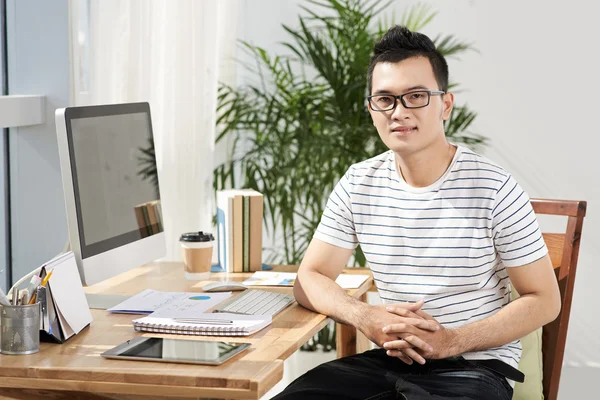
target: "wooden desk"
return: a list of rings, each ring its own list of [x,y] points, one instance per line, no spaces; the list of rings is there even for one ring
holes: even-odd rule
[[[133,330],[130,315],[108,313],[102,310],[91,310],[94,320],[88,328],[62,345],[42,343],[40,352],[34,355],[18,356],[0,355],[0,399],[36,399],[40,398],[63,399],[156,399],[211,398],[258,399],[283,377],[283,361],[297,350],[328,323],[326,316],[309,311],[295,303],[283,311],[274,318],[272,325],[249,337],[219,338],[225,340],[247,341],[253,343],[249,350],[220,366],[207,366],[114,360],[100,358],[101,353],[131,338],[143,334]],[[138,268],[86,289],[90,293],[121,294],[132,295],[145,288],[167,291],[200,291],[205,282],[185,281],[182,264],[177,263],[157,263]],[[373,282],[370,278],[360,288],[348,291],[357,298],[368,292]],[[252,274],[230,274],[229,279],[243,280]],[[278,291],[292,293],[292,288],[271,288]],[[206,340],[211,338],[194,335],[195,340]],[[186,339],[190,336],[170,335]]]

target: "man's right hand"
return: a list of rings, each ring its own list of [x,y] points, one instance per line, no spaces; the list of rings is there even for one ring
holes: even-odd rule
[[[410,335],[419,336],[419,332],[427,331],[434,331],[438,329],[437,323],[423,318],[417,314],[423,305],[422,301],[415,303],[395,303],[393,313],[385,309],[390,305],[367,305],[366,314],[357,327],[366,337],[377,345],[383,348],[383,343],[393,340],[403,339],[403,336]],[[416,351],[420,349],[426,352],[430,350],[430,346],[426,343],[420,340],[419,347],[407,342],[405,348],[396,348],[402,350],[404,354],[398,357],[405,363],[410,364],[415,360],[421,364],[425,364],[425,359]],[[400,324],[405,326],[402,332],[395,332],[391,334],[383,333],[383,327],[391,324]]]

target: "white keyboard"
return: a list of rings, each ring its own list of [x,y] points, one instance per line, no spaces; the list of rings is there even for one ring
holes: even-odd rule
[[[273,316],[294,302],[294,297],[290,295],[274,292],[253,289],[249,289],[222,304],[218,305],[214,312],[224,312],[253,315],[268,315]]]

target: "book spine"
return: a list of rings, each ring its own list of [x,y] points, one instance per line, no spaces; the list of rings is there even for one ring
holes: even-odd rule
[[[227,233],[226,239],[227,241],[227,266],[226,271],[233,272],[233,256],[234,252],[233,239],[234,235],[233,228],[233,197],[229,194],[227,194],[227,212],[225,216],[225,221]]]
[[[147,203],[146,204],[146,208],[148,216],[149,224],[150,229],[153,235],[154,234],[161,232],[158,228],[158,222],[155,210],[155,205],[151,202]]]
[[[243,272],[250,272],[250,209],[250,196],[244,196],[243,199]]]
[[[148,211],[147,204],[143,204],[141,207],[143,215],[144,221],[148,236],[151,236],[153,233],[149,217]]]
[[[134,210],[138,227],[140,234],[142,238],[147,237],[148,235],[147,227],[146,227],[142,208],[144,207],[141,205],[137,205],[139,206],[134,207]]]
[[[263,213],[263,195],[257,192],[250,199],[250,235],[249,233],[250,240],[249,247],[250,245],[249,254],[250,260],[249,267],[251,272],[262,270],[262,235]]]
[[[233,272],[243,272],[243,199],[242,195],[237,194],[233,196],[233,211],[232,215],[233,237]]]
[[[228,197],[226,193],[222,191],[217,193],[217,231],[218,239],[217,237],[218,259],[219,265],[224,271],[228,271],[229,253],[229,242],[228,238],[229,232],[227,228],[227,217],[226,217],[228,206]]]
[[[151,202],[156,221],[156,227],[159,233],[164,231],[162,217],[161,200],[156,200]]]

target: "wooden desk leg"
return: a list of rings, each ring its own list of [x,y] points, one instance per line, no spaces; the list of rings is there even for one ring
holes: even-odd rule
[[[365,340],[370,343],[362,333],[357,331],[353,326],[336,323],[336,343],[337,357],[339,358],[356,354],[357,352],[366,350],[364,343]],[[360,301],[366,302],[367,298],[366,293],[360,297]],[[358,336],[360,336],[362,340],[359,341],[361,342],[357,347],[358,340],[359,342]]]
[[[340,358],[351,355],[356,354],[356,330],[353,326],[337,323],[336,324],[336,344],[337,358]]]

